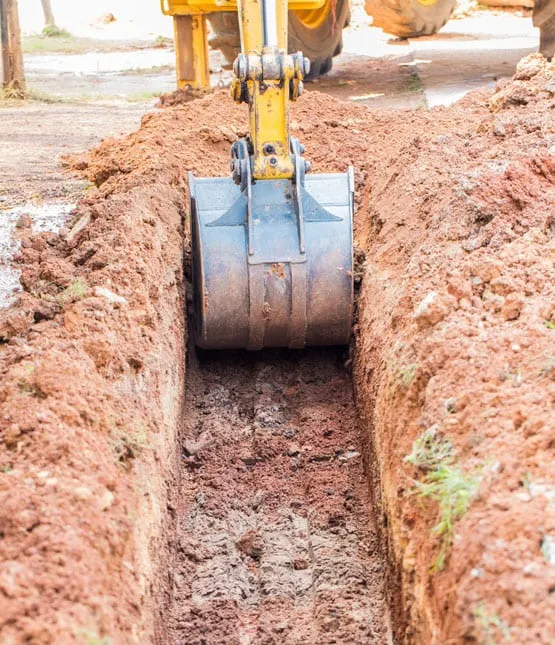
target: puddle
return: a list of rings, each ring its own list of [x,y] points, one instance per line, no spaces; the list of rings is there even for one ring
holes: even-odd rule
[[[20,247],[20,241],[16,239],[16,225],[19,218],[26,213],[32,220],[32,229],[34,233],[43,232],[57,232],[64,224],[71,212],[75,207],[75,203],[47,203],[39,206],[35,205],[27,205],[14,208],[0,213],[0,308],[8,306],[14,302],[16,295],[21,289],[19,278],[20,274],[19,270],[13,267],[12,262],[13,257],[18,251]]]

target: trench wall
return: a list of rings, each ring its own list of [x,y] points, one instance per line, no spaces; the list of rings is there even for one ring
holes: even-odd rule
[[[554,520],[552,466],[553,430],[553,351],[554,285],[555,139],[553,69],[538,55],[522,60],[513,79],[500,84],[494,92],[475,93],[449,109],[454,127],[441,134],[415,128],[413,139],[370,177],[364,192],[370,196],[368,212],[359,215],[359,239],[367,240],[356,336],[355,389],[363,426],[367,432],[376,500],[381,509],[382,545],[392,565],[390,591],[400,590],[395,610],[398,642],[434,644],[469,642],[548,643],[552,637],[553,587],[553,559],[545,545],[550,544]]]
[[[4,643],[85,643],[107,638],[113,643],[154,642],[158,599],[164,598],[164,580],[159,573],[170,556],[166,538],[171,531],[171,501],[174,489],[184,381],[185,337],[182,262],[183,194],[174,188],[152,184],[82,201],[69,227],[60,237],[48,234],[33,236],[22,230],[23,248],[19,259],[25,291],[17,306],[3,312],[0,324],[0,418],[0,561],[0,640]]]

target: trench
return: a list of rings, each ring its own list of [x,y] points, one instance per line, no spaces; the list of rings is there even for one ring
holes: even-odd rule
[[[387,644],[393,640],[384,588],[385,565],[381,557],[350,376],[345,369],[345,349],[331,348],[301,351],[227,352],[201,352],[190,348],[186,384],[185,429],[181,452],[180,490],[178,495],[174,559],[169,572],[171,600],[164,619],[165,642],[175,645],[353,643]]]

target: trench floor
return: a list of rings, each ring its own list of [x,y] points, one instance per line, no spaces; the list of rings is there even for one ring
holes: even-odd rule
[[[185,438],[182,449],[182,477],[177,514],[177,558],[172,571],[172,604],[167,624],[172,645],[239,645],[365,643],[380,645],[392,642],[383,588],[384,565],[380,558],[360,443],[350,378],[343,368],[344,352],[335,349],[298,352],[226,353],[191,353],[188,377]]]

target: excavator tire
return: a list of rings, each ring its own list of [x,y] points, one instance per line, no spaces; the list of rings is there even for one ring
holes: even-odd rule
[[[449,19],[457,4],[457,0],[365,0],[365,10],[373,19],[373,25],[382,28],[386,33],[403,38],[411,38],[436,33]]]
[[[349,24],[350,16],[349,0],[326,0],[325,4],[318,10],[289,11],[288,36],[288,49],[290,53],[301,51],[311,60],[311,71],[307,78],[309,80],[329,72],[332,67],[332,58],[342,52],[342,30]],[[213,33],[210,43],[211,47],[222,52],[228,63],[232,63],[240,51],[240,39],[237,12],[216,12],[208,15]]]

